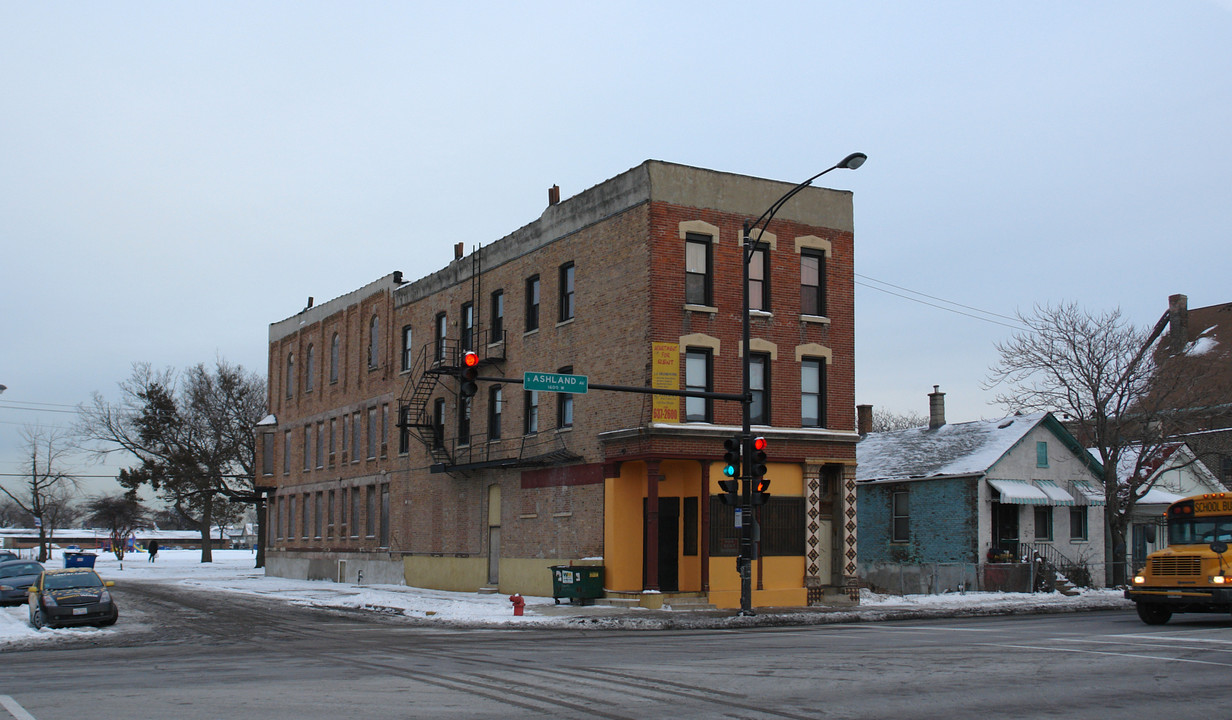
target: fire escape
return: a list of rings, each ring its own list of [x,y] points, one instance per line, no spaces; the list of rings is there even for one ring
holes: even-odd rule
[[[517,443],[490,437],[489,432],[472,432],[471,406],[474,399],[460,397],[458,378],[464,354],[472,350],[479,355],[480,376],[504,375],[506,341],[504,331],[495,334],[473,322],[473,318],[480,317],[480,251],[472,254],[472,322],[463,317],[460,338],[440,338],[420,349],[399,399],[398,427],[421,441],[432,459],[431,473],[459,473],[490,468],[525,468],[576,463],[583,458],[567,448],[560,432],[540,432],[522,435]],[[453,399],[455,432],[449,433],[445,424],[445,398]]]

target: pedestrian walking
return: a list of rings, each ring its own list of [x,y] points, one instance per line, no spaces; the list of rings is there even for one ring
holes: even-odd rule
[[[155,561],[159,548],[159,546],[156,540],[150,540],[147,546],[149,557],[149,562],[153,563]]]

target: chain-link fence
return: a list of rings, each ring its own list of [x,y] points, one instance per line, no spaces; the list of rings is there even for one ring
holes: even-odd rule
[[[860,579],[875,592],[899,595],[978,591],[1003,592],[1050,592],[1066,585],[1078,588],[1106,586],[1109,582],[1107,574],[1110,570],[1104,563],[1085,563],[1080,567],[1070,568],[1068,575],[1059,574],[1043,564],[1030,562],[1008,563],[908,563],[875,562],[859,564]]]

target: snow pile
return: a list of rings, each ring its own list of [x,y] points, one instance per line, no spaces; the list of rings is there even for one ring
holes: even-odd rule
[[[650,611],[639,608],[556,605],[551,597],[526,597],[525,616],[514,616],[507,595],[441,591],[390,585],[361,585],[267,577],[253,566],[255,559],[251,551],[214,551],[212,564],[201,564],[199,550],[163,550],[153,564],[144,553],[130,553],[122,564],[111,555],[99,554],[94,565],[104,580],[116,580],[121,612],[120,622],[112,628],[74,628],[33,630],[29,625],[26,605],[0,608],[0,644],[30,644],[94,635],[139,632],[140,624],[125,624],[123,588],[126,581],[165,582],[275,599],[299,605],[388,613],[402,616],[418,623],[459,627],[533,627],[560,626],[666,628],[715,627],[719,624],[752,625],[866,621],[902,617],[1062,611],[1130,607],[1117,590],[1091,590],[1073,598],[1062,595],[972,592],[935,595],[888,596],[863,591],[859,606],[843,608],[788,608],[759,610],[755,618],[737,618],[729,611]],[[59,568],[63,561],[57,556],[45,565]]]

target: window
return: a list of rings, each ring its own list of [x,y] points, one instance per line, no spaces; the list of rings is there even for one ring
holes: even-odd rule
[[[686,390],[707,392],[712,391],[712,357],[710,349],[698,348],[687,348],[685,362],[685,376]],[[709,398],[693,397],[686,397],[685,402],[685,418],[687,422],[712,422],[712,403]]]
[[[314,532],[314,539],[321,539],[323,528],[323,516],[324,512],[323,501],[323,492],[319,491],[315,495],[314,509],[315,513]]]
[[[539,329],[540,280],[538,275],[534,275],[526,280],[525,315],[525,331],[530,332]]]
[[[383,547],[388,547],[390,543],[390,495],[389,484],[381,484],[380,497],[380,533],[379,544]]]
[[[503,392],[501,386],[494,385],[489,388],[488,409],[488,435],[490,440],[497,440],[501,439],[501,420],[503,408]]]
[[[524,391],[524,434],[529,435],[537,433],[538,429],[538,391]]]
[[[366,487],[365,491],[367,499],[366,536],[373,539],[376,535],[376,529],[375,525],[377,520],[376,507],[376,487],[371,485]]]
[[[749,310],[766,311],[770,310],[768,279],[769,274],[768,270],[769,254],[768,249],[763,246],[753,252],[749,264]]]
[[[1037,457],[1037,467],[1044,468],[1048,468],[1048,447],[1046,441],[1039,441],[1036,443]]]
[[[559,320],[562,322],[573,319],[575,315],[575,298],[574,287],[575,267],[573,262],[568,262],[560,267],[559,278]]]
[[[283,529],[282,520],[285,503],[285,497],[279,496],[273,504],[274,516],[273,522],[276,539],[281,540],[284,534]]]
[[[472,406],[472,398],[468,397],[459,397],[458,401],[457,426],[457,444],[461,446],[470,444],[471,426],[470,422]]]
[[[344,414],[342,417],[342,430],[340,442],[342,457],[341,461],[345,464],[348,460],[349,454],[349,440],[350,436],[349,431],[349,415]]]
[[[1050,506],[1040,506],[1034,508],[1035,526],[1035,539],[1038,541],[1049,541],[1053,540],[1053,508]]]
[[[369,325],[368,368],[376,368],[379,364],[379,317],[375,315],[371,319]]]
[[[473,349],[474,315],[474,304],[469,302],[462,305],[461,311],[460,350],[464,352]]]
[[[273,433],[263,433],[262,438],[262,475],[269,476],[274,474],[274,462],[275,438]]]
[[[294,495],[287,498],[287,516],[286,539],[293,540],[296,535],[296,508],[297,500]]]
[[[308,425],[304,427],[303,444],[303,469],[305,472],[311,470],[312,458],[312,427]]]
[[[765,354],[754,353],[750,355],[750,388],[752,396],[750,421],[755,424],[770,425],[769,403],[770,395],[769,391],[770,387],[769,369],[770,361],[769,356]]]
[[[311,521],[310,516],[312,505],[312,497],[310,493],[305,493],[302,497],[301,525],[300,532],[302,539],[308,539],[311,535]]]
[[[335,527],[335,519],[336,491],[331,489],[328,493],[328,503],[326,516],[327,528],[327,537],[331,539],[334,537]]]
[[[806,519],[804,497],[771,496],[767,504],[756,510],[761,531],[761,538],[758,549],[759,556],[801,556],[805,555]],[[711,496],[710,503],[709,544],[711,557],[736,556],[739,550],[739,531],[734,525],[734,508],[722,504],[719,497]],[[689,527],[688,507],[686,503],[685,527]]]
[[[407,325],[402,328],[401,370],[406,371],[411,370],[413,365],[413,334],[411,325]]]
[[[434,403],[433,416],[433,448],[444,448],[444,426],[445,404],[444,398],[437,398]]]
[[[335,463],[337,440],[336,436],[337,424],[337,418],[331,418],[329,422],[328,457],[328,463],[331,468]]]
[[[312,392],[314,388],[315,358],[314,345],[310,344],[306,348],[305,365],[305,392]]]
[[[825,260],[824,255],[818,252],[802,251],[801,256],[801,314],[817,316],[822,316],[826,315],[825,290]]]
[[[316,428],[316,468],[320,469],[324,467],[325,458],[324,449],[324,421],[318,421]]]
[[[707,306],[712,305],[712,277],[711,273],[712,257],[712,245],[710,237],[688,234],[686,238],[686,257],[685,300],[687,304]]]
[[[367,459],[371,460],[377,458],[377,408],[374,406],[367,409],[367,431],[366,435],[367,447]]]
[[[442,363],[447,360],[447,349],[446,345],[447,331],[447,317],[446,313],[442,312],[437,314],[434,325],[435,325],[435,358],[437,362]]]
[[[292,353],[287,355],[285,378],[284,376],[285,392],[285,396],[289,399],[293,397],[295,384],[294,367],[294,354]]]
[[[825,394],[826,390],[825,359],[804,358],[801,365],[801,426],[806,427],[826,427],[826,420]]]
[[[288,475],[290,471],[291,445],[291,431],[287,429],[284,433],[283,464],[283,473]]]
[[[352,415],[351,460],[352,463],[358,462],[360,458],[361,436],[361,416],[359,411],[355,411]]]
[[[339,369],[340,343],[340,338],[338,334],[334,333],[331,340],[330,360],[329,379],[330,383],[336,383],[338,379]]]
[[[1088,528],[1088,508],[1084,506],[1080,507],[1071,507],[1069,512],[1070,524],[1070,537],[1071,541],[1085,541],[1089,539]]]
[[[347,488],[340,489],[339,507],[339,520],[338,518],[339,530],[338,537],[341,539],[347,537],[347,520],[348,498],[348,492]]]
[[[490,331],[491,335],[490,342],[499,342],[503,337],[504,295],[503,290],[497,290],[492,293],[490,297]]]
[[[406,454],[409,452],[410,440],[409,415],[410,410],[409,406],[404,405],[399,407],[398,416],[399,444],[399,454]]]
[[[351,515],[350,519],[351,529],[351,538],[358,538],[360,535],[360,515],[362,503],[360,488],[356,487],[351,489]]]
[[[893,490],[892,495],[892,542],[901,543],[908,542],[910,538],[909,531],[909,498],[907,490]]]
[[[558,392],[557,394],[557,429],[570,428],[573,426],[574,393]],[[572,374],[573,370],[572,366],[566,366],[559,369],[557,373],[564,374]]]
[[[388,451],[388,434],[389,406],[387,403],[382,405],[381,417],[380,440],[380,457],[387,457]]]

